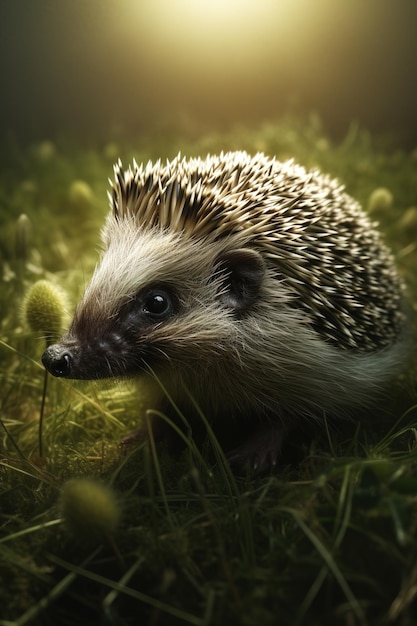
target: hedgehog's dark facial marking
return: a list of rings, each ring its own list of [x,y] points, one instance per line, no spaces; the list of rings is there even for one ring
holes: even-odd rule
[[[146,343],[146,337],[152,327],[159,327],[178,313],[180,309],[180,300],[174,289],[164,284],[156,284],[145,288],[121,306],[116,316],[105,319],[96,324],[92,323],[87,311],[83,317],[78,318],[60,344],[50,346],[43,355],[43,363],[53,376],[83,379],[96,379],[119,376],[130,376],[142,370],[161,355],[153,353],[152,348]]]
[[[260,254],[254,250],[248,249],[239,249],[226,252],[218,259],[219,273],[224,275],[220,300],[223,304],[238,315],[242,314],[256,301],[265,272],[265,264]]]

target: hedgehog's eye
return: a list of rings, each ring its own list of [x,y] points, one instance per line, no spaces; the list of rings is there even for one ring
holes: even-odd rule
[[[157,320],[161,320],[167,318],[173,313],[174,309],[172,298],[170,294],[163,290],[153,290],[147,293],[143,301],[143,312],[150,317]]]

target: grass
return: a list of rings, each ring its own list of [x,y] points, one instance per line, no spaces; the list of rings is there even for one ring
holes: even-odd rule
[[[262,150],[283,159],[292,156],[307,166],[317,165],[346,182],[348,191],[368,207],[371,192],[378,187],[388,187],[394,199],[388,206],[372,207],[408,283],[411,306],[417,303],[415,192],[417,185],[417,155],[400,152],[386,138],[374,138],[354,125],[341,145],[331,144],[316,115],[304,120],[292,118],[254,128],[234,128],[222,134],[198,132],[194,127],[128,141],[118,136],[93,147],[64,140],[23,147],[11,141],[0,157],[0,249],[4,275],[0,287],[0,418],[0,626],[93,624],[126,625],[132,624],[217,626],[221,624],[318,626],[413,625],[417,619],[417,412],[412,395],[392,391],[393,418],[391,424],[370,414],[371,428],[352,423],[336,436],[333,431],[319,433],[310,441],[295,442],[276,473],[268,476],[233,477],[208,423],[208,453],[201,453],[190,437],[179,458],[152,440],[124,455],[118,445],[124,434],[152,415],[157,391],[149,386],[73,383],[48,378],[42,433],[43,454],[39,454],[38,438],[44,376],[39,360],[45,341],[27,328],[20,313],[27,289],[41,277],[66,290],[71,309],[79,297],[97,259],[98,232],[107,211],[106,184],[114,160],[121,156],[124,161],[173,156],[180,149],[186,156],[228,149]],[[89,478],[104,484],[114,496],[106,506],[119,506],[121,522],[96,538],[69,523],[61,499],[69,480]],[[411,364],[402,381],[402,390],[415,388],[415,367]],[[19,220],[23,212],[30,221]]]

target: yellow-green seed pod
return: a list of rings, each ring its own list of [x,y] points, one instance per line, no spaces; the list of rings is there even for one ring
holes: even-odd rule
[[[45,338],[48,343],[56,340],[61,335],[65,311],[65,304],[64,297],[60,290],[47,280],[39,280],[30,287],[26,295],[24,302],[24,312],[25,318],[29,326],[34,332],[41,333]]]
[[[375,189],[370,195],[368,201],[368,212],[374,215],[381,215],[389,213],[393,207],[394,199],[392,192],[388,189],[384,187],[380,187]]]
[[[94,196],[93,192],[89,184],[82,180],[74,180],[70,186],[68,193],[71,204],[75,209],[85,209],[91,206]]]
[[[73,536],[84,541],[98,541],[109,538],[116,529],[121,519],[120,506],[117,496],[109,487],[96,480],[88,478],[69,479],[63,486],[60,504],[61,514],[68,529]]]

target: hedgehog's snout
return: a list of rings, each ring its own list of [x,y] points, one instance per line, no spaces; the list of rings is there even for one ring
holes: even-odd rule
[[[72,368],[73,358],[69,349],[65,346],[61,344],[55,344],[48,347],[42,355],[42,361],[44,366],[49,373],[56,377],[70,377]]]

